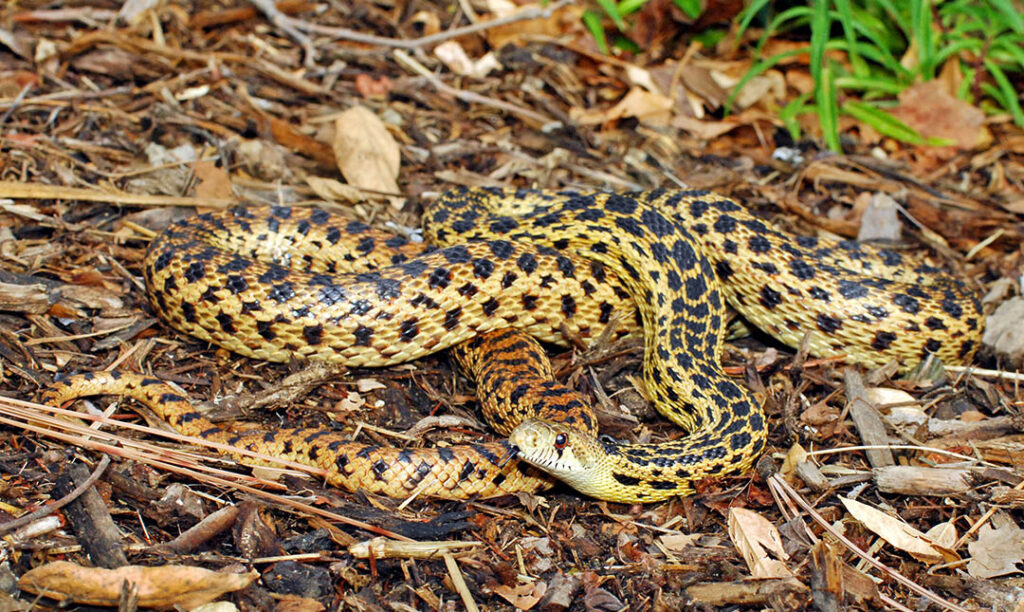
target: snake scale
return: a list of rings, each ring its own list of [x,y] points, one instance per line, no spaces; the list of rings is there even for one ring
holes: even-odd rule
[[[662,190],[635,194],[556,192],[521,189],[457,188],[442,195],[424,215],[427,249],[321,210],[260,206],[200,215],[177,223],[151,244],[143,266],[148,294],[156,313],[174,328],[246,356],[273,361],[319,360],[355,366],[381,366],[408,361],[449,347],[478,384],[482,407],[508,439],[483,445],[428,449],[399,449],[352,442],[336,432],[302,429],[232,433],[208,422],[183,397],[156,379],[134,374],[92,373],[56,385],[43,399],[53,405],[90,393],[124,393],[144,401],[182,432],[325,469],[330,484],[402,497],[414,492],[441,497],[491,496],[549,486],[551,475],[594,497],[621,502],[648,502],[691,493],[697,480],[747,470],[766,445],[766,422],[758,399],[723,373],[720,364],[726,303],[755,325],[793,348],[806,336],[814,356],[844,355],[849,362],[876,367],[895,358],[905,370],[931,353],[946,363],[966,363],[977,349],[983,318],[978,298],[965,283],[899,253],[852,242],[793,236],[776,230],[729,198],[703,191]],[[570,337],[594,338],[613,322],[622,322],[618,333],[645,337],[644,376],[647,396],[665,416],[689,432],[684,438],[655,444],[627,444],[597,438],[595,421],[583,397],[550,381],[550,367],[535,339],[562,344]]]

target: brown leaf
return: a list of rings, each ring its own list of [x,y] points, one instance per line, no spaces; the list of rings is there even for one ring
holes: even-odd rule
[[[979,530],[977,540],[968,544],[968,549],[972,557],[967,565],[967,570],[970,575],[980,578],[989,578],[1020,572],[1016,565],[1024,561],[1024,530],[1017,526],[1009,516],[1004,513],[998,513],[993,519],[993,524],[999,525],[984,524]]]
[[[729,512],[728,529],[731,540],[744,559],[754,578],[776,578],[789,577],[793,575],[784,562],[769,555],[785,560],[788,556],[782,544],[780,534],[773,524],[759,514],[743,508],[731,508]]]
[[[401,161],[399,147],[380,119],[370,110],[361,106],[354,106],[341,114],[335,121],[335,135],[332,145],[338,167],[348,183],[360,188],[385,193],[399,193],[397,181]]]
[[[194,163],[194,173],[198,182],[195,188],[195,196],[201,198],[209,198],[228,199],[232,198],[232,184],[229,174],[224,168],[217,166],[213,160],[201,160]]]
[[[947,92],[943,83],[936,80],[915,85],[908,88],[899,95],[899,105],[890,111],[892,115],[898,118],[927,138],[932,137],[952,140],[961,149],[981,148],[991,142],[992,136],[984,125],[985,116],[984,112],[968,103],[953,96]]]

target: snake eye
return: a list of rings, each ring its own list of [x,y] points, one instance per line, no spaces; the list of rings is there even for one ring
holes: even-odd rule
[[[564,433],[557,434],[554,442],[556,449],[560,450],[564,448],[567,444],[568,440],[567,435]]]

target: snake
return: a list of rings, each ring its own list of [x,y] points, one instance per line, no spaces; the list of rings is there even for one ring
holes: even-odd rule
[[[127,373],[87,373],[56,384],[43,399],[55,405],[83,395],[120,392],[145,402],[179,431],[249,451],[320,467],[331,485],[401,497],[413,494],[462,499],[544,489],[556,479],[591,497],[618,502],[645,503],[693,493],[698,481],[747,471],[767,446],[767,423],[759,397],[724,373],[721,363],[727,306],[787,346],[873,368],[893,361],[904,371],[931,355],[949,365],[969,362],[977,349],[984,318],[976,291],[964,279],[897,251],[844,240],[792,235],[770,225],[730,198],[704,190],[658,190],[635,193],[552,191],[517,188],[458,187],[443,193],[423,215],[428,248],[321,209],[253,206],[197,215],[174,224],[150,244],[142,267],[152,309],[171,327],[244,356],[276,362],[319,361],[375,368],[405,362],[449,348],[477,383],[483,409],[505,439],[482,445],[403,449],[353,442],[336,432],[304,428],[233,433],[204,419],[184,398],[153,377]],[[563,345],[595,338],[608,331],[644,339],[644,394],[664,416],[688,433],[672,441],[637,444],[600,437],[585,398],[553,381],[539,341]]]

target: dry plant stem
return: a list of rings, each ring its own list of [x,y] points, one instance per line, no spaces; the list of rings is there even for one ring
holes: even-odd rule
[[[461,597],[466,608],[467,612],[478,612],[479,610],[466,584],[461,571],[455,558],[449,553],[444,553],[443,557],[448,571],[456,590]]]
[[[255,478],[202,466],[208,473],[185,467],[185,460],[173,458],[184,454],[104,432],[96,432],[88,428],[76,427],[69,423],[41,415],[41,411],[48,411],[70,417],[101,422],[116,426],[145,431],[174,439],[189,440],[177,434],[71,411],[62,410],[43,405],[6,398],[0,398],[0,415],[6,414],[15,418],[0,417],[0,423],[78,446],[121,457],[129,458],[149,466],[184,476],[199,482],[241,491],[264,499],[279,505],[332,520],[397,540],[413,541],[407,537],[346,516],[334,513],[285,497],[269,493],[263,490],[231,479],[236,478],[259,482]],[[83,439],[81,430],[96,437],[105,437],[124,443],[134,444],[139,450]],[[56,426],[79,433],[68,434],[52,429]],[[207,443],[198,439],[192,443],[201,444]],[[44,424],[41,426],[32,425],[31,421]]]
[[[556,11],[564,6],[571,4],[572,0],[561,0],[544,7],[534,7],[495,19],[481,22],[414,39],[399,39],[372,35],[348,29],[321,25],[292,19],[293,25],[297,28],[310,33],[322,35],[338,40],[345,40],[366,44],[411,50],[441,42],[469,34],[480,32],[491,28],[521,21],[551,17]]]
[[[968,612],[967,610],[929,590],[921,586],[880,562],[862,550],[842,534],[837,531],[804,499],[778,475],[773,475],[768,480],[769,485],[783,496],[798,505],[826,531],[845,546],[858,557],[914,592],[949,610],[956,612]]]
[[[111,463],[108,455],[103,455],[96,467],[89,477],[68,494],[51,504],[38,509],[30,513],[2,524],[0,524],[0,535],[16,530],[27,524],[51,514],[75,500],[97,481]]]
[[[945,370],[954,373],[961,373],[968,372],[973,375],[998,379],[1024,382],[1024,373],[978,368],[970,366],[944,366]]]
[[[477,541],[459,542],[432,541],[428,542],[398,542],[382,537],[378,537],[371,540],[357,542],[349,546],[348,552],[357,558],[368,558],[372,556],[376,559],[397,558],[434,559],[453,552],[457,549],[478,547],[483,544]]]
[[[286,15],[277,9],[274,0],[250,0],[251,4],[264,14],[273,25],[279,28],[303,48],[306,68],[312,68],[315,64],[315,52],[309,37],[299,31],[297,26],[302,22]]]
[[[397,61],[403,66],[425,78],[436,88],[441,92],[451,95],[464,102],[482,104],[512,113],[541,125],[555,123],[553,119],[527,109],[499,100],[491,98],[478,94],[457,89],[444,83],[428,69],[409,55],[401,50],[395,50],[394,54]]]
[[[199,206],[219,208],[226,208],[237,203],[233,200],[216,198],[201,198],[147,195],[122,192],[109,192],[100,190],[7,181],[0,181],[0,198],[23,199],[48,199],[75,200],[148,206]]]

